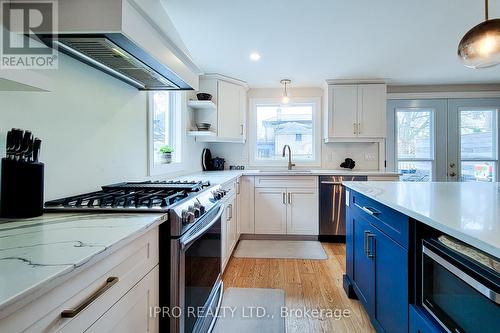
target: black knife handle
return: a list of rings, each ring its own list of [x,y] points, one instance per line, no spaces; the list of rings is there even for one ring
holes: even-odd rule
[[[41,141],[39,138],[35,138],[33,145],[33,160],[36,164],[38,162],[41,146]]]

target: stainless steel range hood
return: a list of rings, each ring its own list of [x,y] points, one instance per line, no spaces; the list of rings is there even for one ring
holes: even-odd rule
[[[169,33],[176,33],[163,7],[156,1],[144,0],[140,1],[130,0],[65,0],[58,2],[59,10],[59,32],[47,34],[38,34],[41,40],[60,51],[109,74],[141,90],[190,90],[198,88],[198,76],[201,72],[192,61],[186,52],[169,38]],[[155,14],[150,16],[147,12]]]

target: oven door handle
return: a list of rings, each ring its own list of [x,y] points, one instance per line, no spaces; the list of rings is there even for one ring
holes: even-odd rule
[[[460,279],[469,285],[477,291],[498,305],[500,305],[500,295],[472,277],[458,268],[454,265],[434,252],[430,249],[424,245],[422,248],[422,252],[429,257],[448,270]]]
[[[219,210],[213,219],[202,228],[194,234],[189,237],[189,238],[180,240],[180,244],[181,250],[184,250],[200,237],[210,228],[216,223],[218,219],[220,219],[223,213],[223,209],[222,205],[219,205],[218,208]]]

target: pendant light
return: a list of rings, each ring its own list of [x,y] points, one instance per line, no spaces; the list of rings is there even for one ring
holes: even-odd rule
[[[465,66],[476,69],[481,68],[485,68],[494,66],[500,63],[500,19],[488,19],[488,0],[485,0],[485,21],[477,25],[467,32],[459,43],[458,50],[458,55]]]
[[[287,88],[287,84],[290,84],[291,82],[291,80],[289,79],[283,79],[279,82],[284,86],[284,89],[282,97],[282,104],[287,104],[290,102],[290,98],[288,94]]]

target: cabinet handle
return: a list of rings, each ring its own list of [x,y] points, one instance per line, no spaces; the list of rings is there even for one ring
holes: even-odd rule
[[[240,135],[243,135],[244,130],[244,126],[242,123],[240,126]]]
[[[358,133],[356,134],[361,134],[361,124],[359,123],[357,123],[357,131]]]
[[[288,196],[288,200],[287,200],[289,205],[290,203],[291,205],[291,193],[288,193],[287,196]]]
[[[283,204],[287,205],[286,204],[286,194],[284,191],[282,194],[282,200]]]
[[[368,206],[360,206],[357,204],[355,204],[355,205],[366,213],[373,216],[376,216],[380,215],[380,212],[373,208]]]
[[[71,310],[65,310],[61,312],[61,318],[73,318],[95,300],[119,281],[119,277],[108,277],[104,285],[102,286],[88,297],[81,303],[75,308]]]
[[[239,180],[236,184],[237,192],[237,194],[240,194],[240,184]]]
[[[376,246],[376,239],[374,234],[370,233],[367,235],[368,243],[368,258],[375,258]]]
[[[364,233],[364,240],[363,238],[364,245],[363,243],[364,247],[364,251],[366,256],[370,255],[369,254],[368,247],[368,237],[367,237],[370,232],[367,230],[365,230]]]
[[[228,215],[226,220],[229,221],[232,219],[232,204],[229,204],[227,207],[228,211]]]
[[[357,124],[355,123],[353,123],[353,134],[356,134],[357,128]]]

